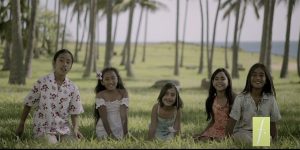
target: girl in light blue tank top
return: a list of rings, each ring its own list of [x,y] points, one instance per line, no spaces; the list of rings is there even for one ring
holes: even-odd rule
[[[161,140],[169,140],[173,138],[179,133],[180,133],[181,111],[180,109],[182,108],[183,104],[178,91],[175,85],[171,83],[167,83],[162,89],[158,97],[158,103],[154,104],[151,115],[151,122],[149,127],[148,138],[150,140],[156,139]]]
[[[158,139],[165,140],[172,139],[175,135],[176,131],[173,126],[174,126],[175,121],[177,112],[177,110],[174,111],[174,114],[172,118],[163,118],[159,116],[159,110],[160,106],[158,106],[157,113],[158,114],[157,119],[158,123],[157,121],[157,126],[155,134],[155,137]]]

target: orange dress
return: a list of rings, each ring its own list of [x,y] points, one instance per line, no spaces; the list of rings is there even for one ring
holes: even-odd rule
[[[201,136],[203,137],[216,138],[220,139],[225,137],[225,128],[227,124],[229,118],[228,113],[229,115],[229,106],[227,103],[225,106],[221,106],[216,100],[216,98],[215,97],[213,104],[213,112],[215,121],[213,125],[204,132]]]

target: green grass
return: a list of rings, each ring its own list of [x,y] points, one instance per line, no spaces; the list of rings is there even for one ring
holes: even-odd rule
[[[50,145],[36,142],[32,135],[32,110],[26,122],[24,134],[20,141],[16,140],[14,133],[17,127],[23,107],[23,100],[37,79],[47,74],[52,71],[51,61],[53,56],[39,58],[32,61],[33,72],[32,77],[26,79],[26,85],[20,86],[8,84],[9,71],[0,71],[0,148],[122,148],[172,148],[176,149],[183,148],[246,148],[250,146],[233,143],[230,139],[220,142],[206,142],[194,143],[191,137],[192,134],[202,131],[207,125],[205,111],[205,101],[208,91],[200,88],[201,80],[207,78],[206,59],[204,60],[205,68],[202,74],[197,73],[197,68],[199,64],[200,48],[195,45],[186,45],[185,50],[184,67],[180,68],[180,76],[174,76],[174,62],[175,46],[168,43],[148,45],[146,63],[141,63],[142,51],[141,45],[138,48],[138,52],[136,62],[133,66],[134,78],[127,78],[124,66],[119,66],[121,59],[121,46],[116,46],[117,55],[113,58],[112,63],[114,67],[118,68],[122,77],[124,83],[128,90],[130,99],[129,114],[129,128],[130,136],[122,141],[103,140],[101,141],[96,140],[95,130],[93,116],[94,99],[95,95],[93,91],[96,84],[96,78],[94,72],[89,79],[81,79],[85,68],[81,66],[84,56],[84,51],[80,52],[79,62],[74,64],[72,70],[68,75],[79,87],[85,112],[80,116],[80,129],[86,138],[76,143],[65,142],[60,144]],[[299,94],[300,90],[299,78],[296,71],[296,60],[290,58],[289,74],[287,79],[280,79],[279,75],[282,61],[282,57],[272,56],[272,73],[277,94],[277,101],[282,115],[282,119],[278,124],[279,139],[276,143],[272,143],[270,148],[300,148],[300,120],[299,116],[300,112]],[[176,79],[180,81],[181,87],[180,93],[184,103],[182,118],[182,135],[184,138],[179,137],[171,141],[164,142],[154,141],[145,141],[147,135],[150,118],[151,108],[156,102],[160,89],[151,88],[155,81],[161,79]],[[239,54],[239,62],[247,70],[239,72],[241,78],[237,79],[233,79],[233,88],[238,93],[244,88],[247,72],[251,65],[258,61],[258,53],[249,53],[242,51]],[[224,50],[217,48],[214,55],[213,70],[219,67],[224,67]],[[104,60],[104,47],[101,45],[99,59],[97,65],[99,69],[102,69]],[[230,50],[228,55],[230,61],[232,54]],[[0,59],[0,65],[3,66],[3,59]],[[73,46],[69,45],[69,49],[73,49]],[[260,148],[254,146],[249,148]],[[0,49],[1,54],[4,51]],[[231,67],[231,60],[229,63]]]

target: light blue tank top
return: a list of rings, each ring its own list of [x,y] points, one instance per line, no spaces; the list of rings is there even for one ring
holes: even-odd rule
[[[170,126],[172,129],[175,122],[177,111],[178,110],[174,111],[174,114],[172,118],[162,118],[158,116],[158,121],[156,130],[155,135],[156,138],[160,140],[167,140],[172,139],[175,135],[175,133],[170,131],[169,128]],[[158,106],[158,109],[157,114],[159,114],[159,110],[160,106]]]

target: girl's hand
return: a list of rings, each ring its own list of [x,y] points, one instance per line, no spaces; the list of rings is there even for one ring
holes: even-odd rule
[[[74,135],[76,139],[80,139],[85,137],[80,133],[78,129],[76,130],[74,130]]]

